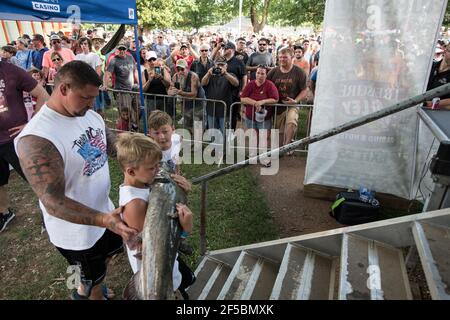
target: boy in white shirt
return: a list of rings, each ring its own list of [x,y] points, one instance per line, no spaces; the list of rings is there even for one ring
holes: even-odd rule
[[[142,232],[144,224],[150,192],[149,186],[153,181],[159,170],[159,164],[162,157],[162,153],[160,148],[152,139],[141,134],[126,133],[122,133],[118,138],[116,145],[117,151],[117,159],[122,169],[124,176],[124,183],[120,186],[119,197],[119,205],[124,207],[122,214],[123,219],[129,227],[136,229],[138,232]],[[185,294],[184,289],[191,285],[195,279],[193,273],[178,256],[174,263],[173,274],[173,282],[175,292],[178,288],[182,294]],[[182,204],[177,204],[177,208],[179,221],[184,233],[190,234],[193,226],[192,217],[192,213],[186,205]],[[127,244],[127,249],[129,261],[134,273],[138,272],[141,267],[141,259],[139,249],[131,250]]]
[[[175,130],[172,119],[168,113],[158,110],[156,110],[151,112],[148,119],[149,135],[159,146],[162,151],[162,161],[166,162],[175,173],[172,177],[177,184],[187,192],[189,192],[192,187],[189,181],[181,175],[181,170],[179,160],[179,155],[181,148],[182,139],[179,134],[174,133]]]

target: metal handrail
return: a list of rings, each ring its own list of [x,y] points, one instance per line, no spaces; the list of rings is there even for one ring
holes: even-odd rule
[[[341,125],[311,136],[302,139],[276,149],[269,151],[233,165],[223,168],[199,177],[191,179],[193,184],[202,184],[201,202],[200,233],[200,254],[205,255],[207,251],[206,242],[206,218],[205,205],[202,201],[206,201],[207,182],[218,177],[231,173],[263,158],[274,155],[279,157],[292,150],[300,146],[308,145],[313,143],[372,122],[382,118],[421,104],[426,101],[430,101],[434,98],[443,96],[450,93],[450,83],[433,89],[409,99],[402,101],[391,106],[370,114],[345,123]]]

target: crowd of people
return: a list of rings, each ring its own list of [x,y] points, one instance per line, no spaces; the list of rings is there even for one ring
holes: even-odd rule
[[[311,102],[314,97],[320,51],[320,38],[306,37],[295,39],[251,35],[237,36],[209,33],[186,37],[177,33],[155,32],[138,38],[141,49],[138,56],[133,37],[125,37],[111,51],[103,55],[101,50],[107,41],[93,32],[87,32],[86,36],[79,33],[75,40],[60,33],[51,34],[49,48],[42,35],[36,34],[31,39],[25,35],[3,47],[0,69],[0,231],[4,230],[15,215],[10,206],[6,191],[11,165],[23,179],[27,180],[38,197],[49,239],[69,264],[81,266],[81,286],[71,294],[73,299],[106,299],[114,295],[103,283],[110,258],[121,250],[125,240],[131,267],[136,273],[140,268],[138,247],[131,240],[142,230],[149,194],[148,186],[153,182],[161,160],[174,170],[173,179],[185,192],[191,191],[191,184],[181,174],[179,167],[180,137],[174,133],[174,108],[166,108],[166,96],[185,99],[200,98],[223,101],[226,106],[241,101],[243,108],[232,111],[230,127],[235,128],[241,120],[247,130],[268,130],[275,128],[281,130],[280,145],[291,143],[297,129],[300,104]],[[122,131],[137,131],[140,114],[136,95],[129,93],[136,88],[140,76],[143,80],[144,93],[156,96],[149,99],[149,135],[122,133],[117,141],[104,122],[104,108],[111,103],[111,87],[120,116],[116,128]],[[117,156],[125,178],[120,189],[120,207],[116,209],[109,198],[110,180],[108,158]],[[443,43],[442,59],[438,56],[431,73],[430,88],[450,81],[450,52]],[[173,272],[173,285],[187,299],[185,289],[196,280],[193,273],[178,257]],[[226,120],[225,109],[206,103],[207,127],[224,131]],[[177,207],[184,238],[192,231],[192,211],[180,203]],[[186,110],[195,106],[185,103],[183,117],[188,117]],[[269,141],[259,141],[265,146]]]
[[[106,33],[89,30],[85,34],[79,31],[72,36],[60,32],[49,35],[48,47],[42,35],[36,34],[30,39],[29,35],[24,35],[8,45],[2,47],[2,58],[18,66],[39,78],[40,84],[47,85],[49,94],[57,72],[64,64],[74,60],[85,61],[99,73],[103,80],[102,90],[113,89],[120,118],[117,122],[117,130],[139,131],[139,102],[136,95],[128,92],[137,89],[140,68],[148,110],[161,109],[174,116],[176,112],[175,99],[170,100],[163,96],[176,96],[185,100],[183,112],[185,123],[192,122],[191,110],[196,106],[196,102],[189,102],[189,98],[204,98],[224,101],[228,109],[232,103],[240,101],[240,95],[248,83],[256,78],[256,68],[263,66],[267,73],[284,63],[286,53],[290,61],[281,74],[277,73],[276,78],[282,75],[286,79],[278,82],[279,104],[312,103],[314,83],[314,71],[317,67],[320,48],[320,37],[304,36],[294,39],[293,37],[261,36],[254,34],[233,35],[207,32],[203,34],[187,35],[180,32],[157,32],[145,33],[139,37],[140,53],[138,58],[134,36],[126,35],[114,49],[104,55],[100,52],[106,41]],[[226,116],[222,106],[201,104],[201,108],[205,106],[205,122],[208,128],[218,128],[224,132]],[[95,101],[94,110],[104,117],[104,109],[111,104],[111,93],[102,92]],[[237,122],[248,123],[244,109],[234,108],[230,124],[232,129],[236,129]],[[300,77],[302,83],[296,92],[289,92],[291,83],[297,83],[298,67],[306,74]],[[268,110],[269,118],[273,114],[281,115],[283,107],[278,107],[276,113]],[[253,118],[249,120],[254,128],[257,121]],[[288,136],[281,144],[290,141]],[[293,68],[295,72],[284,75]],[[269,77],[269,81],[278,81]],[[280,117],[274,117],[271,122]]]

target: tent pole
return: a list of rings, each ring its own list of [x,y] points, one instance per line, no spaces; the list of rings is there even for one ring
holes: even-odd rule
[[[140,102],[140,115],[144,117],[144,134],[147,134],[147,117],[145,108],[145,104],[143,92],[142,76],[141,72],[140,59],[140,49],[138,35],[137,25],[138,24],[134,25],[134,29],[136,48],[137,63],[138,75],[139,82]]]

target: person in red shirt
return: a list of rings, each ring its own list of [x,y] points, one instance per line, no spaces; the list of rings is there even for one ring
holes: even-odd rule
[[[251,134],[256,134],[262,129],[262,135],[267,134],[267,139],[263,139],[260,143],[255,146],[250,146],[250,156],[255,156],[257,147],[264,149],[265,151],[270,144],[270,135],[269,133],[272,126],[272,107],[266,105],[277,103],[279,96],[278,91],[274,83],[267,79],[267,75],[268,71],[267,67],[259,65],[256,70],[256,79],[249,82],[245,87],[241,94],[241,101],[245,106],[245,126],[247,130],[256,130]],[[265,162],[264,166],[270,166],[270,162]],[[254,141],[254,139],[250,139],[250,141]]]
[[[191,44],[188,42],[183,42],[181,45],[179,50],[174,50],[171,55],[174,65],[176,65],[177,61],[181,59],[187,60],[186,61],[188,65],[189,70],[194,60],[199,59],[199,55],[193,50]]]
[[[9,200],[6,188],[10,174],[10,164],[22,178],[26,180],[21,168],[13,143],[13,139],[22,131],[28,121],[28,115],[24,103],[23,92],[29,92],[32,96],[37,98],[36,103],[36,113],[48,98],[48,95],[44,88],[24,70],[8,62],[0,61],[0,232],[4,230],[6,226],[15,216],[9,207]]]

